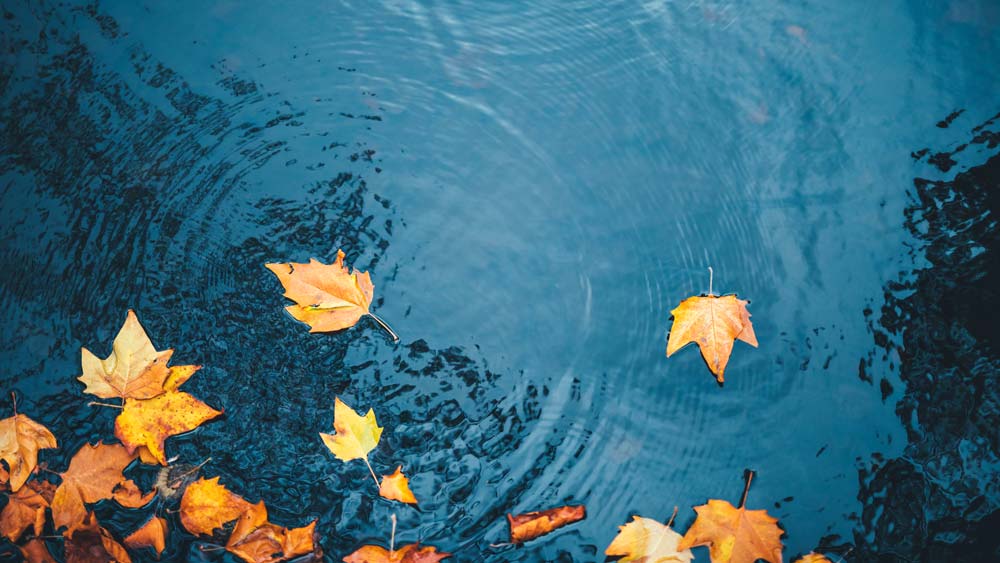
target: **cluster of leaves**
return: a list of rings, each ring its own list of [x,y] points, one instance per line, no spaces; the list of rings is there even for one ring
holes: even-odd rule
[[[8,501],[0,516],[0,534],[17,544],[29,529],[34,533],[18,546],[28,563],[53,562],[43,535],[51,512],[52,529],[61,533],[67,563],[130,562],[129,549],[152,548],[159,556],[165,548],[169,522],[159,514],[162,501],[143,524],[120,542],[99,523],[90,505],[109,499],[126,508],[146,508],[157,495],[166,500],[183,491],[177,512],[187,533],[217,540],[220,547],[249,563],[276,563],[299,557],[316,558],[322,554],[315,541],[316,520],[300,528],[287,528],[271,523],[264,502],[252,503],[225,488],[217,478],[194,477],[201,467],[170,466],[165,450],[166,438],[190,431],[223,413],[178,388],[198,371],[200,365],[168,366],[173,350],[156,351],[134,313],[130,310],[107,358],[102,360],[84,348],[81,359],[85,391],[102,399],[118,399],[121,404],[89,403],[121,409],[113,428],[120,443],[84,444],[61,474],[38,466],[38,450],[58,447],[53,433],[21,413],[0,421],[0,464],[0,489],[7,491]],[[765,510],[748,510],[744,507],[752,476],[751,471],[739,507],[715,498],[696,508],[697,520],[683,536],[666,524],[638,516],[622,527],[605,554],[622,562],[691,562],[691,547],[708,546],[712,563],[782,562],[781,527]],[[312,333],[347,329],[368,315],[398,341],[390,327],[370,311],[374,287],[367,272],[351,271],[343,264],[344,253],[339,250],[335,263],[327,265],[312,259],[309,263],[267,264],[296,304],[286,308],[293,317],[309,325]],[[692,341],[698,344],[706,363],[721,385],[735,339],[758,346],[745,302],[732,295],[717,296],[710,294],[690,297],[672,311],[675,321],[668,340],[667,357]],[[363,459],[381,497],[409,505],[419,504],[400,465],[380,479],[368,459],[383,434],[372,409],[361,416],[338,397],[334,400],[334,434],[320,433],[321,440],[335,457],[344,462]],[[587,517],[585,507],[580,504],[508,516],[509,544],[523,544]],[[395,548],[395,513],[389,547],[364,545],[342,559],[348,563],[437,563],[451,554],[414,543]],[[123,473],[135,462],[163,466],[155,489],[145,493]],[[808,554],[796,563],[830,563],[822,554]],[[36,477],[39,469],[58,475],[58,485]]]

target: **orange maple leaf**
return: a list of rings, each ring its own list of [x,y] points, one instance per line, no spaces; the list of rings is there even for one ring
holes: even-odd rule
[[[264,265],[275,274],[285,289],[285,297],[295,301],[296,305],[287,306],[286,310],[296,319],[310,325],[310,332],[332,332],[352,327],[365,315],[370,316],[398,342],[398,337],[384,321],[370,311],[374,288],[368,272],[349,271],[343,262],[345,255],[342,250],[338,250],[336,261],[328,266],[312,258],[308,263],[271,263]]]
[[[39,491],[44,491],[43,486],[35,481],[29,481],[26,486],[9,495],[8,503],[0,514],[0,534],[15,543],[28,528],[32,527],[36,536],[41,535],[44,528],[46,513],[51,497],[47,498]]]
[[[431,546],[422,547],[418,544],[409,544],[391,551],[380,546],[370,545],[363,546],[354,552],[343,558],[344,563],[436,563],[446,558],[451,557],[450,553],[438,552],[436,548]]]
[[[168,530],[166,520],[158,516],[154,516],[131,534],[124,539],[124,544],[128,547],[134,549],[139,549],[148,547],[154,549],[158,558],[165,549],[166,539],[166,535]]]
[[[748,472],[747,482],[739,507],[735,507],[725,500],[710,499],[707,504],[693,507],[697,514],[696,520],[678,544],[677,549],[682,550],[697,546],[708,545],[712,563],[753,563],[760,559],[773,563],[782,563],[782,545],[780,538],[784,533],[777,525],[778,520],[770,515],[764,510],[746,510],[745,503],[747,495],[754,473]]]
[[[380,496],[388,499],[410,504],[417,504],[417,500],[409,487],[408,480],[401,471],[401,466],[398,466],[393,474],[389,475],[383,476],[380,486],[379,492]]]
[[[832,563],[826,556],[816,553],[812,552],[805,555],[798,559],[795,563]]]
[[[65,536],[70,537],[82,526],[87,515],[86,504],[92,504],[105,499],[116,498],[116,490],[131,490],[135,485],[123,477],[122,472],[136,457],[119,444],[104,444],[100,442],[95,445],[85,444],[73,457],[66,472],[61,474],[62,482],[56,490],[51,505],[55,529],[66,527]],[[136,488],[136,496],[132,493],[118,498],[143,498]]]
[[[755,347],[759,346],[746,307],[749,301],[737,299],[735,295],[716,296],[711,294],[703,296],[695,296],[687,298],[671,311],[674,321],[669,334],[666,352],[667,358],[689,343],[696,342],[707,365],[720,383],[724,382],[724,371],[729,360],[735,339],[743,341]]]
[[[93,513],[87,514],[82,525],[76,533],[65,541],[65,553],[67,563],[131,563],[131,559],[126,551],[113,537],[107,530],[99,526]]]
[[[9,470],[9,484],[12,491],[18,491],[27,480],[36,467],[39,449],[57,448],[57,441],[53,434],[44,426],[22,414],[16,414],[0,421],[0,459],[7,463]]]
[[[564,506],[541,511],[535,511],[516,515],[508,514],[507,517],[510,529],[510,543],[516,544],[532,540],[567,525],[581,520],[586,517],[585,505]]]
[[[249,563],[275,563],[315,551],[314,538],[315,521],[304,527],[291,530],[269,523],[266,508],[262,500],[243,513],[234,528],[226,545],[226,549]]]
[[[126,399],[124,407],[115,421],[115,436],[134,454],[139,447],[145,448],[155,461],[161,465],[167,465],[164,443],[167,438],[193,430],[205,422],[222,415],[223,411],[216,410],[186,392],[173,390],[169,390],[159,396],[149,399]]]

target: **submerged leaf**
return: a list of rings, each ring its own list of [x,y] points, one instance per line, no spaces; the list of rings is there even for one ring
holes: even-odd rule
[[[88,513],[80,530],[65,541],[65,551],[66,563],[131,563],[131,559],[125,550],[111,535],[107,530],[99,526],[93,513]]]
[[[29,481],[26,486],[9,495],[8,503],[0,514],[0,533],[12,542],[17,542],[26,529],[32,528],[36,536],[42,534],[45,522],[46,510],[49,506],[49,502],[38,490],[40,486],[33,481]]]
[[[507,517],[510,528],[510,543],[516,544],[532,540],[567,525],[581,520],[586,517],[586,511],[583,505],[576,506],[565,506],[541,511],[537,511],[516,515],[508,514]]]

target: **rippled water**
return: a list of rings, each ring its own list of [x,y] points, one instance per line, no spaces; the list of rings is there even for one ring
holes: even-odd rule
[[[81,345],[106,355],[128,308],[135,308],[157,347],[173,347],[175,362],[205,365],[186,388],[227,415],[167,444],[168,454],[190,464],[212,457],[204,470],[252,500],[264,499],[278,524],[299,526],[316,517],[326,559],[334,562],[363,542],[387,540],[391,512],[400,515],[400,541],[423,540],[468,561],[600,561],[618,526],[635,514],[666,519],[676,504],[682,530],[706,498],[739,499],[744,467],[759,471],[748,502],[781,518],[788,557],[822,546],[850,561],[986,561],[998,556],[995,531],[1000,524],[998,342],[991,313],[1000,302],[996,287],[1000,7],[988,0],[865,3],[719,2],[231,2],[5,2],[0,30],[0,230],[3,391],[15,391],[21,411],[53,428],[62,447],[42,457],[59,470],[82,443],[110,437],[114,412],[88,407],[77,377]],[[284,313],[280,285],[262,265],[270,261],[332,260],[338,248],[373,277],[378,311],[403,337],[393,346],[371,321],[336,335],[311,335]],[[721,389],[693,349],[663,358],[670,311],[683,297],[708,290],[708,266],[715,269],[714,289],[749,298],[760,349],[737,344]],[[323,448],[316,433],[330,430],[334,395],[359,408],[373,407],[387,430],[372,459],[379,471],[405,464],[421,508],[402,508],[374,497],[363,463],[340,464]],[[506,535],[505,513],[585,502],[587,520],[520,549],[490,549]],[[224,559],[179,534],[171,540],[166,560]],[[105,509],[114,532],[127,532],[144,514]]]

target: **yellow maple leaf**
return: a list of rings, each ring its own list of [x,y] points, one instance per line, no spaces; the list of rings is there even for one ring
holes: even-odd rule
[[[334,411],[334,424],[335,434],[320,433],[323,442],[336,457],[345,462],[357,459],[367,459],[367,455],[376,447],[382,434],[383,428],[378,426],[374,412],[370,408],[364,417],[360,415],[336,397]]]
[[[143,446],[160,465],[167,465],[164,444],[168,437],[191,431],[207,421],[221,415],[222,411],[216,410],[186,392],[171,390],[151,399],[126,399],[124,407],[115,420],[115,436],[133,453]]]
[[[163,393],[163,385],[168,373],[167,364],[174,350],[156,351],[133,311],[129,310],[125,321],[114,341],[111,354],[107,358],[102,360],[85,348],[81,348],[81,360],[82,374],[78,379],[86,385],[85,392],[104,398],[129,398],[148,399]]]
[[[690,550],[678,550],[678,543],[683,537],[671,528],[653,519],[634,516],[633,521],[619,527],[619,533],[605,551],[605,556],[620,557],[619,563],[688,563],[694,558]]]

